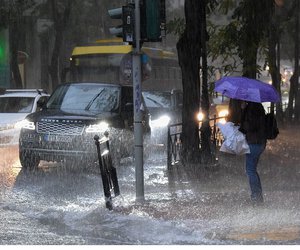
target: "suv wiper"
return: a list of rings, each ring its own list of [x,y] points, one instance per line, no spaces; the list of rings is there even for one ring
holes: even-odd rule
[[[91,106],[98,97],[102,94],[105,89],[103,89],[97,94],[96,94],[93,98],[88,104],[85,108],[85,110],[89,110]]]

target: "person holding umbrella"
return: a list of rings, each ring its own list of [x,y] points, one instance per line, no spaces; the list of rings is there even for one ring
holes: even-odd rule
[[[265,130],[265,112],[263,107],[261,103],[249,102],[242,102],[241,109],[242,107],[242,116],[241,120],[240,131],[245,134],[246,138],[248,144],[250,149],[250,153],[246,154],[246,174],[247,174],[251,191],[251,200],[255,205],[262,204],[264,200],[263,200],[261,180],[257,171],[257,166],[261,155],[265,149],[267,140]]]
[[[251,191],[251,200],[254,205],[263,204],[264,200],[263,198],[261,181],[257,169],[258,163],[261,155],[265,149],[267,140],[266,138],[265,121],[265,111],[262,102],[280,102],[280,96],[274,87],[258,80],[245,77],[223,77],[215,83],[215,91],[221,93],[230,98],[234,99],[233,103],[238,104],[240,103],[241,110],[237,109],[230,110],[237,113],[230,115],[229,120],[240,126],[239,130],[244,133],[251,152],[246,154],[246,174],[247,174]]]

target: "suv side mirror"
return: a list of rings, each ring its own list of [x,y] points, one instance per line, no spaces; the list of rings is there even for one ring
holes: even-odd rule
[[[45,98],[40,98],[37,102],[37,109],[41,110],[46,108],[47,99]]]

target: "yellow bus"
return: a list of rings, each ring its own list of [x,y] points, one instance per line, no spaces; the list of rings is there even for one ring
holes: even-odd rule
[[[116,83],[124,84],[124,80],[128,85],[129,82],[124,79],[124,74],[131,74],[130,70],[130,66],[126,65],[131,63],[129,54],[132,50],[132,45],[116,44],[110,45],[102,44],[94,44],[96,45],[78,46],[73,49],[70,59],[70,67],[68,73],[63,81],[97,82]],[[181,72],[178,63],[177,57],[175,53],[161,49],[144,47],[142,50],[143,54],[142,59],[142,71],[146,71],[145,68],[151,68],[151,71],[142,73],[145,76],[142,85],[143,90],[153,90],[170,91],[173,89],[182,89]]]

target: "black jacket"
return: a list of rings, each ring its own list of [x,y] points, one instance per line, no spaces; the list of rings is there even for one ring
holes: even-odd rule
[[[265,122],[265,113],[262,104],[258,103],[249,103],[242,114],[242,116],[240,130],[242,132],[246,135],[246,139],[249,144],[262,144],[266,143]]]

